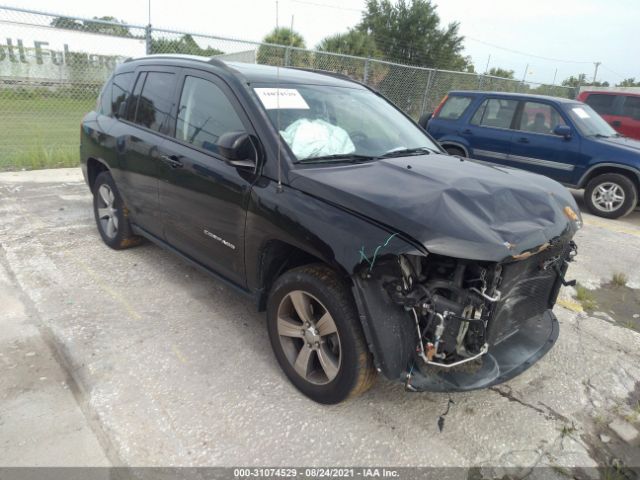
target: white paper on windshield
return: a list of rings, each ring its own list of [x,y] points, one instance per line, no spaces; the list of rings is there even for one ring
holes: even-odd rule
[[[297,89],[259,88],[253,88],[265,108],[268,109],[308,109],[310,108]]]
[[[576,108],[572,108],[573,112],[580,118],[585,119],[590,118],[590,116],[583,108],[579,107],[574,107]]]

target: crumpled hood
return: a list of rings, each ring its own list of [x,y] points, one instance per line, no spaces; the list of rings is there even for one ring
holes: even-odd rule
[[[445,155],[432,154],[419,156],[386,159],[355,165],[311,165],[290,171],[290,183],[292,187],[372,219],[420,243],[431,253],[478,260],[499,261],[543,244],[549,240],[564,234],[572,235],[578,227],[565,216],[563,209],[567,206],[578,212],[575,201],[567,189],[558,183],[545,177],[514,169],[493,167]]]

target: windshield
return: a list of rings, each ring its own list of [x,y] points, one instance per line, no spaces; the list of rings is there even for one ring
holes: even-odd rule
[[[368,90],[342,87],[311,85],[285,85],[279,89],[255,87],[255,92],[265,108],[271,121],[294,154],[299,163],[327,161],[365,161],[385,156],[422,154],[441,151],[426,135],[423,131],[382,98]]]
[[[571,104],[566,107],[567,112],[576,126],[583,135],[588,136],[605,137],[620,136],[603,118],[588,105],[575,103],[577,104]]]

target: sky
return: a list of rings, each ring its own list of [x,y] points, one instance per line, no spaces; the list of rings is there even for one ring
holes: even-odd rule
[[[640,0],[433,0],[443,24],[456,21],[460,23],[460,33],[465,36],[465,55],[470,55],[477,71],[482,72],[489,66],[514,70],[516,78],[532,82],[557,83],[570,76],[585,73],[590,80],[594,74],[594,62],[601,62],[596,79],[614,84],[629,76],[640,80],[640,44],[637,40],[637,29],[640,18]],[[151,24],[167,28],[248,40],[260,40],[276,25],[276,16],[281,26],[292,26],[304,36],[308,47],[313,47],[326,36],[345,31],[360,20],[365,0],[188,0],[151,0]],[[83,0],[60,0],[54,4],[49,0],[0,0],[5,5],[84,17],[109,15],[134,24],[147,24],[149,0],[111,0],[107,2],[94,2]]]

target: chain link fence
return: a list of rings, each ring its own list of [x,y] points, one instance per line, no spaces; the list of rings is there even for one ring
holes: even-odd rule
[[[476,74],[405,65],[374,59],[178,31],[147,26],[123,24],[109,19],[87,19],[34,11],[13,7],[0,6],[0,132],[0,169],[35,168],[75,165],[78,161],[79,134],[80,122],[85,113],[92,110],[101,87],[116,66],[128,58],[150,54],[175,53],[218,57],[223,60],[322,70],[343,74],[377,89],[415,119],[434,108],[449,90],[483,90],[542,94],[574,98],[575,92],[571,88],[533,83]]]

